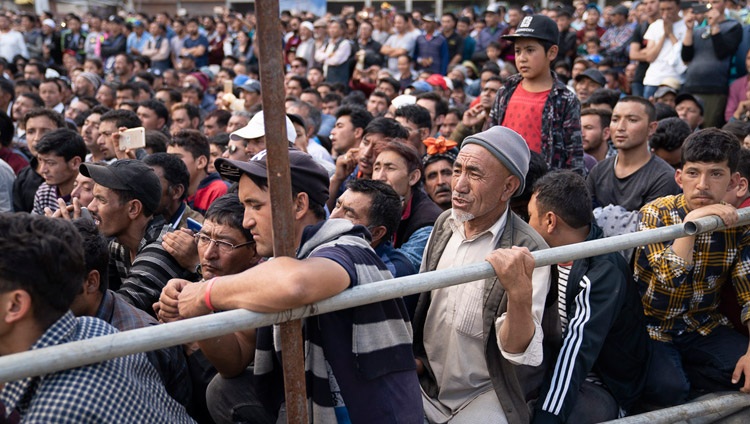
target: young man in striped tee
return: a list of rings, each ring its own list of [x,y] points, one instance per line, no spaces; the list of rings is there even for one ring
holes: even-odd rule
[[[311,304],[340,293],[348,288],[390,278],[391,274],[369,244],[370,235],[363,228],[343,219],[326,219],[324,205],[328,199],[329,175],[309,154],[290,149],[289,156],[293,199],[294,233],[297,258],[277,257],[238,274],[218,277],[201,284],[173,279],[162,293],[159,314],[163,319],[204,315],[214,311],[242,308],[260,312],[278,312]],[[306,318],[303,322],[307,395],[310,406],[311,423],[423,423],[424,416],[412,349],[412,332],[405,306],[399,298]],[[278,326],[259,329],[245,340],[225,336],[211,341],[217,351],[219,344],[225,349],[221,363],[213,361],[222,377],[231,378],[243,373],[254,359],[254,384],[261,402],[280,422],[284,420],[283,394]],[[217,159],[215,164],[222,176],[239,184],[239,197],[245,208],[243,225],[252,233],[258,255],[273,257],[273,233],[265,151],[248,161]],[[251,417],[241,417],[245,421],[255,421]]]
[[[599,422],[617,418],[620,410],[627,411],[639,397],[645,385],[651,351],[641,304],[628,265],[620,254],[610,253],[558,265],[558,303],[564,339],[552,373],[547,376],[536,409],[533,423],[584,422]],[[586,189],[584,179],[571,171],[559,171],[545,175],[534,185],[534,192],[528,206],[530,224],[552,248],[602,238],[602,230],[592,221],[591,198]]]

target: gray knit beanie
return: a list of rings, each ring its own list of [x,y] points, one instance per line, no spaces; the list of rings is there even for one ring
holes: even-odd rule
[[[527,144],[523,137],[511,129],[501,126],[495,126],[485,131],[478,133],[468,137],[461,143],[461,149],[468,144],[476,144],[485,148],[503,164],[508,170],[512,174],[518,177],[520,181],[520,186],[514,194],[514,198],[524,192],[526,175],[529,169],[530,157],[530,152]]]

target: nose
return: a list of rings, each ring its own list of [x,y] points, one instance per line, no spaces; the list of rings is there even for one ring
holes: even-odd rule
[[[451,180],[451,178],[447,176],[442,174],[438,174],[438,178],[437,185],[440,186],[449,184]]]
[[[204,251],[203,256],[205,259],[215,258],[219,256],[218,251],[219,253],[219,249],[215,242],[211,241],[210,241]]]
[[[382,170],[374,171],[372,177],[373,180],[382,181],[386,181],[386,175],[385,171],[381,169]]]
[[[252,229],[255,225],[256,223],[251,213],[246,209],[243,218],[243,227],[247,229]]]
[[[701,190],[707,189],[709,185],[708,186],[708,181],[709,175],[705,174],[701,174],[698,179],[697,184],[697,188]]]
[[[88,208],[90,212],[94,213],[98,213],[98,202],[96,198],[94,198],[89,204],[87,208]]]
[[[454,182],[453,190],[458,191],[456,192],[464,193],[468,192],[468,186],[469,188],[468,180],[464,172],[458,175],[453,177],[453,184]]]

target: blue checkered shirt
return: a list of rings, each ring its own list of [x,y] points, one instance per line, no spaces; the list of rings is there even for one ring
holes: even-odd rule
[[[15,411],[20,413],[23,422],[30,423],[178,423],[194,423],[184,409],[166,393],[155,370],[148,362],[144,354],[140,353],[74,369],[66,370],[38,377],[31,377],[8,383],[0,394],[0,400],[5,406],[7,415]],[[90,317],[75,318],[70,310],[51,325],[33,345],[31,350],[97,337],[118,332],[102,320]]]

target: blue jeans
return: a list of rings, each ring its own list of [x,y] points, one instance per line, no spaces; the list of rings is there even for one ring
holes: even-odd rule
[[[721,326],[712,331],[707,337],[694,332],[688,333],[673,337],[673,341],[669,343],[653,341],[653,354],[646,387],[643,397],[647,402],[659,405],[673,405],[683,403],[688,400],[691,392],[701,394],[725,390],[737,390],[744,384],[742,379],[735,385],[730,381],[737,362],[748,350],[748,338],[729,327]]]
[[[645,87],[644,85],[643,97],[647,99],[649,99],[654,96],[655,93],[659,87],[657,86],[646,85]]]
[[[642,83],[632,82],[631,85],[631,94],[634,96],[639,96],[643,97],[644,91],[644,86]]]

